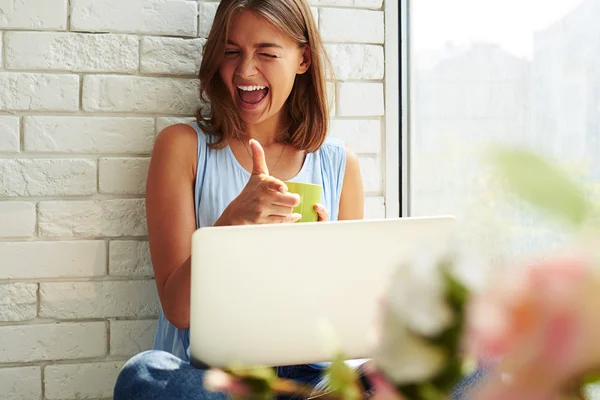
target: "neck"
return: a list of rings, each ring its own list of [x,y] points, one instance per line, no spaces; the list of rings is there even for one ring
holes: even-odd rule
[[[281,140],[281,136],[284,132],[285,122],[281,116],[282,112],[258,124],[250,124],[246,125],[245,129],[247,136],[256,140],[264,147],[275,143]]]

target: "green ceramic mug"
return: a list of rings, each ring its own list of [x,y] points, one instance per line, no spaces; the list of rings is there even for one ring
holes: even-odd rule
[[[320,185],[297,182],[284,182],[286,185],[290,193],[295,193],[299,195],[301,199],[299,205],[294,208],[293,212],[302,215],[302,218],[296,222],[316,222],[318,219],[318,215],[314,209],[315,204],[321,203],[321,198],[322,188]]]

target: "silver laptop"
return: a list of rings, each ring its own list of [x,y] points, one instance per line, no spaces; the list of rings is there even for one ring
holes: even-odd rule
[[[277,366],[326,362],[333,356],[329,337],[322,332],[325,325],[332,332],[347,357],[351,359],[371,358],[372,354],[373,330],[379,301],[387,288],[388,281],[395,268],[410,260],[416,250],[424,245],[442,245],[450,239],[455,223],[452,217],[390,219],[202,228],[194,233],[192,240],[192,259],[190,348],[192,364],[201,367],[226,367],[233,364]]]

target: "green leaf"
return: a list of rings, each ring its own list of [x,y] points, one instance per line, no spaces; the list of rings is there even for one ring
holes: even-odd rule
[[[580,225],[591,211],[591,206],[586,199],[583,190],[575,183],[568,178],[565,173],[544,159],[527,150],[521,149],[501,149],[496,152],[495,160],[510,189],[524,200],[561,218],[565,219],[575,225]]]
[[[583,378],[581,383],[584,385],[592,384],[600,382],[600,372],[596,371],[595,372],[587,373]]]
[[[362,397],[362,391],[358,382],[359,378],[355,370],[346,364],[344,354],[338,353],[337,355],[327,368],[325,375],[328,379],[331,388],[342,400],[360,400]]]

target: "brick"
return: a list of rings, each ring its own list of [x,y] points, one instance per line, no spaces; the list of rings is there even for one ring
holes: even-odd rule
[[[317,7],[311,7],[311,12],[316,26],[319,27],[319,12]]]
[[[6,159],[0,161],[0,197],[15,196],[51,196],[74,195],[88,195],[96,193],[97,181],[96,164],[95,160],[83,159]]]
[[[137,37],[126,35],[99,34],[62,33],[54,32],[7,32],[5,36],[6,50],[5,48],[6,69],[49,70],[55,70],[79,72],[119,72],[128,73],[137,71],[139,62],[139,41]]]
[[[219,3],[215,2],[199,2],[199,37],[207,38],[213,23],[213,22]]]
[[[0,72],[0,107],[0,111],[77,111],[79,106],[79,77],[76,75],[69,75],[63,74],[59,75],[51,74],[19,73],[12,73]]]
[[[381,219],[385,218],[385,201],[384,197],[366,197],[365,200],[365,219]]]
[[[155,124],[153,118],[96,117],[24,117],[24,147],[27,152],[96,153],[119,153],[123,154],[136,153],[150,153],[153,148]]]
[[[156,330],[157,320],[125,321],[120,321],[112,320],[110,323],[110,356],[122,356],[129,357],[152,348]]]
[[[78,241],[68,242],[58,241],[44,242],[40,241],[32,242],[0,242],[0,279],[31,279],[77,277],[89,277],[102,276],[106,274],[107,256],[105,241],[97,240],[95,241]]]
[[[0,362],[6,363],[17,362],[27,362],[101,357],[105,355],[107,338],[106,326],[104,322],[91,322],[89,323],[69,323],[8,326],[0,326]]]
[[[0,0],[0,29],[17,29],[40,30],[65,30],[67,26],[67,0]]]
[[[197,5],[196,1],[168,0],[71,0],[71,31],[127,33],[184,36],[197,36]]]
[[[357,7],[378,9],[382,8],[383,0],[318,0],[318,4],[322,6],[328,6],[351,7]]]
[[[2,116],[0,119],[0,152],[4,152],[13,153],[19,152],[20,148],[20,122],[18,117]]]
[[[332,62],[335,72],[335,78],[341,80],[380,79],[384,78],[385,63],[384,50],[382,46],[376,45],[350,44],[326,44],[326,50]]]
[[[360,156],[359,160],[365,193],[375,193],[379,194],[382,190],[382,177],[381,164],[378,158],[372,157],[368,157]]]
[[[40,399],[42,394],[41,375],[41,370],[39,366],[32,366],[30,367],[4,368],[0,368],[0,399],[13,400],[25,400]]]
[[[51,237],[103,237],[142,236],[147,235],[144,201],[143,199],[121,199],[117,200],[79,201],[49,201],[38,203],[38,226],[40,236]]]
[[[87,318],[132,317],[154,317],[158,315],[159,305],[158,296],[155,283],[152,279],[143,281],[85,282],[63,283],[40,283],[40,317],[62,319]]]
[[[37,314],[37,284],[31,283],[11,283],[9,284],[0,284],[0,322],[7,322],[33,320]]]
[[[35,233],[35,228],[36,214],[35,203],[31,202],[22,202],[2,201],[0,204],[0,237],[32,237]]]
[[[194,122],[196,122],[196,118],[190,117],[179,118],[177,117],[164,117],[160,118],[157,118],[156,127],[156,134],[160,133],[161,131],[170,126],[176,124],[186,124],[190,125]]]
[[[115,276],[154,276],[153,268],[150,255],[149,244],[147,241],[122,241],[112,240],[109,246],[109,274]]]
[[[172,38],[144,37],[141,43],[141,73],[149,73],[175,75],[198,75],[202,56],[202,52],[206,39],[192,39]]]
[[[337,114],[340,116],[381,116],[385,114],[384,99],[384,91],[383,84],[379,83],[361,82],[347,82],[339,84],[339,98]]]
[[[117,362],[88,363],[84,364],[50,365],[44,368],[44,374],[45,400],[51,400],[92,399],[105,399],[112,398],[114,386],[124,362]]]
[[[96,111],[115,112],[130,112],[163,113],[187,115],[193,115],[200,102],[199,97],[199,80],[193,79],[153,78],[145,77],[99,75],[84,77],[83,86],[83,110],[90,112]]]
[[[148,158],[101,158],[99,161],[99,192],[109,194],[145,194],[146,181],[150,159]]]
[[[384,18],[384,13],[380,11],[362,10],[335,8],[321,8],[319,12],[320,24],[320,30],[324,41],[333,42],[370,43],[383,44],[385,39]]]
[[[330,116],[334,116],[336,113],[336,108],[337,110],[336,103],[336,84],[333,82],[327,82],[326,85],[327,96],[328,102],[330,109]]]
[[[356,153],[369,154],[375,154],[380,153],[382,146],[381,135],[382,133],[381,120],[332,120],[330,127],[330,134],[342,140]]]

